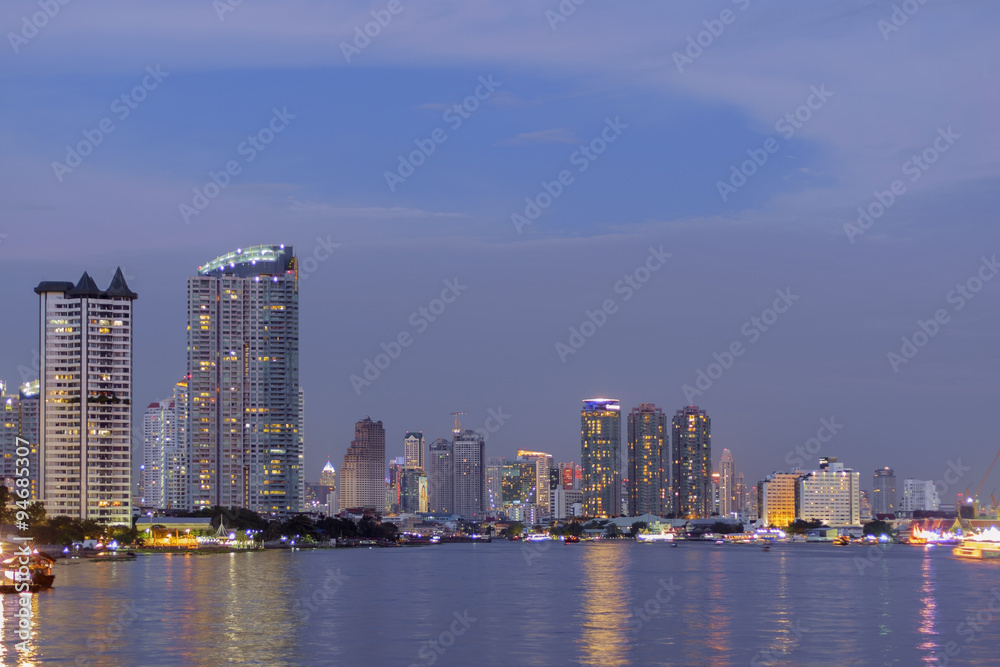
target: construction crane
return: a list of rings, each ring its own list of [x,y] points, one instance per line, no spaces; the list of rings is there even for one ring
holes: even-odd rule
[[[459,414],[460,416],[468,413],[464,411],[459,411],[457,412],[452,412],[451,414],[454,418],[454,431],[456,432],[460,430]]]
[[[978,497],[984,485],[997,462],[1000,458],[1000,450],[998,450],[997,454],[988,468],[985,475],[972,498],[978,501]]]

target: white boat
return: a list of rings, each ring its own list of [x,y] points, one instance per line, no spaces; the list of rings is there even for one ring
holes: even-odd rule
[[[533,533],[528,535],[525,539],[527,541],[534,542],[551,540],[552,539],[549,534],[539,533]]]
[[[675,538],[675,533],[669,527],[665,528],[658,522],[653,522],[648,528],[640,531],[636,535],[637,542],[672,542]]]
[[[979,559],[989,559],[1000,558],[1000,529],[993,527],[981,533],[965,537],[960,545],[953,549],[953,555],[960,558]]]

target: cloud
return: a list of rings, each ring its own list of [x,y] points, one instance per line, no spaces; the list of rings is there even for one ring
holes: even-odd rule
[[[551,129],[543,130],[533,132],[521,133],[512,138],[504,139],[493,145],[513,146],[529,143],[567,143],[571,144],[580,142],[571,129],[567,128],[555,128]]]
[[[388,220],[423,218],[462,218],[469,217],[462,213],[427,211],[419,209],[403,207],[371,207],[357,206],[351,207],[337,206],[321,202],[301,201],[290,197],[289,212],[325,217],[345,219]]]

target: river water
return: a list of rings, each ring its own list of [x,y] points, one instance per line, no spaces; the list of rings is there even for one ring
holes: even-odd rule
[[[681,543],[679,547],[608,540],[599,543],[459,544],[414,548],[271,551],[232,554],[143,556],[132,562],[59,562],[55,589],[33,596],[32,638],[18,649],[15,595],[3,595],[2,664],[123,665],[511,665],[1000,665],[1000,563],[957,560],[948,548],[834,546],[806,544],[775,545],[769,552],[752,546]]]

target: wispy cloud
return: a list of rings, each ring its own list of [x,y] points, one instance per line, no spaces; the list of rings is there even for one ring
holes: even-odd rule
[[[469,217],[462,213],[427,211],[420,209],[401,207],[349,207],[337,206],[321,202],[301,201],[290,197],[289,211],[296,213],[333,218],[383,220],[425,218],[462,218]]]
[[[529,143],[579,143],[580,141],[572,130],[568,128],[554,128],[552,129],[542,130],[533,132],[521,133],[512,138],[505,139],[498,142],[494,145],[510,146],[519,145]]]

